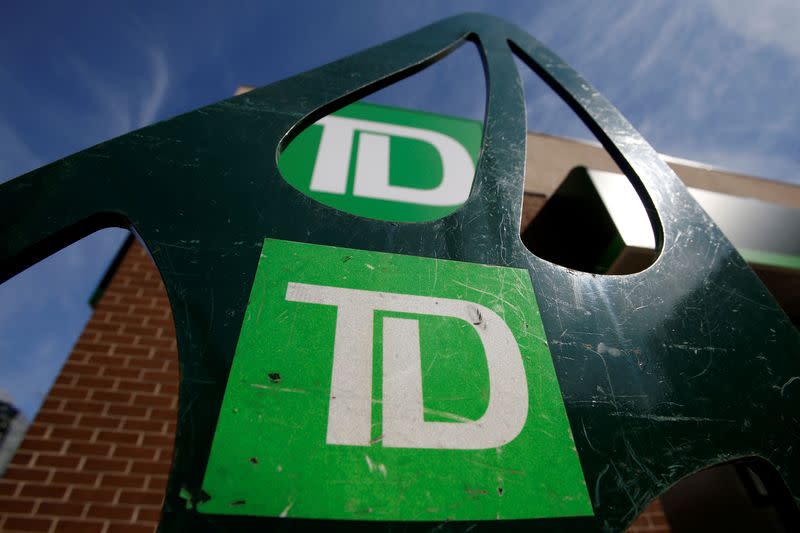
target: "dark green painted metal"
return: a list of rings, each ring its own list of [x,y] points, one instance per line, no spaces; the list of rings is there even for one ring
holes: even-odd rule
[[[800,456],[795,449],[800,433],[800,337],[759,280],[665,164],[617,110],[557,56],[516,27],[485,15],[464,15],[447,19],[395,40],[303,74],[119,137],[14,179],[0,187],[0,279],[5,279],[96,229],[114,225],[132,228],[147,246],[166,284],[178,333],[181,380],[176,452],[164,509],[162,531],[331,528],[336,524],[322,521],[212,517],[195,514],[186,500],[204,497],[199,491],[219,407],[264,237],[524,268],[530,270],[596,517],[479,524],[480,530],[619,530],[654,497],[684,476],[711,464],[756,455],[771,461],[798,502],[800,495]],[[483,146],[471,195],[461,210],[436,222],[405,224],[362,219],[328,208],[301,195],[279,176],[275,155],[297,132],[325,114],[419,70],[444,56],[466,39],[475,41],[483,55],[489,93]],[[593,131],[637,189],[651,217],[661,251],[654,265],[635,276],[600,276],[574,271],[544,261],[527,251],[519,239],[526,128],[522,89],[512,50],[558,92]],[[435,523],[352,523],[347,529],[428,530]],[[449,523],[443,529],[464,530],[471,524]]]

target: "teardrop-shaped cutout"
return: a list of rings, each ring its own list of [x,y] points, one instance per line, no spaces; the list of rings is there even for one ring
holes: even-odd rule
[[[447,216],[461,207],[470,195],[482,139],[485,96],[484,74],[476,45],[468,40],[444,59],[421,71],[324,117],[298,134],[279,155],[279,169],[283,178],[297,190],[325,205],[360,217],[397,222],[427,222]]]
[[[91,307],[103,284],[103,273],[114,256],[114,252],[125,239],[127,232],[117,228],[106,228],[73,243],[16,275],[0,285],[0,299],[4,304],[0,314],[0,401],[5,392],[13,399],[16,406],[30,421],[34,418],[91,313]]]
[[[515,56],[524,86],[528,126],[525,189],[522,221],[520,232],[522,240],[528,250],[541,258],[572,269],[599,274],[627,274],[642,271],[652,264],[657,256],[655,234],[643,204],[630,182],[590,130],[559,96],[519,58]]]

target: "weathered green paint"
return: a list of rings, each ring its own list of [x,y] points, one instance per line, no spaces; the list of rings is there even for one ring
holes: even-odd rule
[[[462,202],[455,201],[451,205],[435,206],[414,202],[405,202],[359,196],[354,189],[355,163],[363,147],[359,141],[361,132],[355,132],[352,147],[352,153],[345,154],[350,163],[347,175],[347,190],[340,194],[316,191],[310,188],[313,171],[317,162],[323,126],[314,124],[302,131],[279,156],[279,169],[284,179],[299,191],[324,204],[355,215],[381,220],[405,222],[425,222],[435,220],[450,214],[461,206]],[[482,130],[480,122],[429,113],[413,111],[357,102],[335,112],[330,116],[350,118],[382,124],[420,129],[445,135],[462,145],[470,157],[473,166],[477,161],[480,148]],[[390,138],[389,175],[391,185],[423,190],[431,190],[441,184],[443,163],[441,155],[429,143],[397,135],[386,135]],[[474,167],[466,181],[465,197],[469,193],[474,172]]]
[[[272,240],[265,241],[225,395],[203,487],[212,498],[198,507],[202,513],[377,520],[475,520],[592,515],[592,511],[527,270]],[[521,351],[529,390],[526,422],[519,435],[505,445],[474,450],[384,447],[381,417],[382,319],[385,315],[419,320],[423,393],[426,421],[441,420],[454,425],[478,419],[485,413],[490,392],[487,362],[481,342],[472,324],[450,317],[378,311],[367,326],[374,329],[371,445],[364,446],[326,444],[337,313],[336,307],[286,301],[289,282],[476,302],[496,312],[512,331]]]
[[[800,335],[759,280],[670,169],[614,107],[556,55],[515,26],[489,16],[469,14],[446,19],[389,42],[319,68],[100,144],[0,185],[0,279],[5,279],[95,230],[114,225],[132,228],[150,251],[166,285],[176,326],[181,374],[175,454],[161,521],[161,531],[366,530],[621,531],[654,497],[688,474],[720,462],[758,456],[775,466],[769,485],[785,482],[789,493],[781,505],[796,513],[800,491],[800,459],[796,442],[800,429]],[[199,513],[195,504],[209,498],[202,488],[211,445],[246,308],[265,238],[522,269],[529,271],[594,512],[593,516],[503,521],[410,522],[249,517]],[[280,178],[276,155],[298,133],[327,114],[436,61],[468,38],[475,41],[484,59],[487,79],[486,121],[472,189],[464,206],[444,218],[424,223],[387,222],[350,215],[310,199]],[[631,276],[606,276],[577,272],[550,263],[526,251],[519,238],[526,135],[524,98],[513,54],[543,78],[587,124],[637,189],[655,230],[659,253],[652,267]]]

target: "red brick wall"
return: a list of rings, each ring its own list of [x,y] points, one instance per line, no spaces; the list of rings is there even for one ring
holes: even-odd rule
[[[171,461],[177,407],[178,367],[174,327],[165,290],[155,267],[141,245],[134,243],[125,255],[67,361],[0,484],[0,531],[87,532],[151,532],[155,530]],[[659,503],[655,501],[628,531],[659,533],[670,532]]]
[[[627,530],[628,533],[670,533],[671,529],[669,526],[662,508],[661,501],[658,499],[652,502],[642,513],[632,525]]]
[[[74,348],[0,484],[0,531],[152,532],[156,526],[171,460],[176,416],[178,381],[178,364],[174,329],[165,291],[151,260],[139,244],[135,242],[123,259]]]

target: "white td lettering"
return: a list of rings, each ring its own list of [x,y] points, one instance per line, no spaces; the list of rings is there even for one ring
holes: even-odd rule
[[[288,301],[337,306],[337,313],[327,435],[328,444],[369,446],[371,437],[373,336],[373,314],[377,310],[450,317],[466,321],[474,327],[483,346],[488,368],[490,390],[488,407],[480,419],[457,422],[428,422],[424,420],[418,320],[387,317],[383,318],[383,445],[387,447],[453,449],[481,449],[501,446],[513,440],[523,428],[528,413],[528,390],[522,358],[516,340],[505,322],[493,311],[476,303],[458,300],[295,283],[288,283],[286,295]]]
[[[475,169],[469,154],[461,144],[449,136],[430,130],[341,117],[327,116],[315,123],[324,127],[310,184],[310,190],[345,195],[354,135],[356,131],[361,131],[356,159],[353,195],[364,197],[434,206],[450,206],[463,204],[469,196]],[[391,185],[389,173],[389,152],[390,136],[401,137],[422,141],[434,147],[441,158],[442,166],[442,180],[435,188],[427,189]]]

